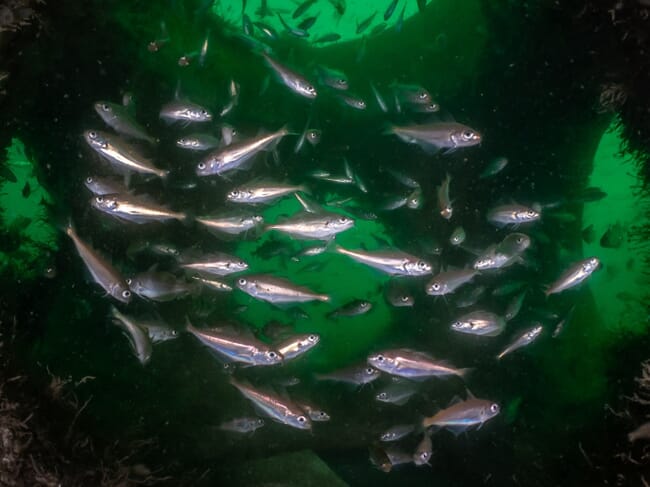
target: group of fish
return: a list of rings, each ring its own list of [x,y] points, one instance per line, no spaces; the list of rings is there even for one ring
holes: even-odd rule
[[[161,142],[136,120],[132,95],[125,95],[122,104],[98,100],[93,108],[108,128],[86,130],[83,138],[96,157],[91,166],[97,171],[101,160],[108,169],[87,177],[84,182],[92,196],[88,205],[104,217],[126,225],[178,225],[178,233],[185,235],[192,226],[203,229],[225,243],[254,239],[266,232],[276,232],[307,243],[296,259],[335,252],[390,279],[386,287],[386,301],[394,307],[412,307],[416,303],[405,282],[420,282],[426,295],[451,299],[461,312],[449,325],[450,331],[482,337],[498,337],[518,315],[531,291],[525,282],[507,281],[492,288],[492,296],[510,297],[503,315],[477,305],[493,279],[507,275],[509,268],[523,265],[533,238],[522,232],[542,219],[542,205],[500,204],[485,211],[485,220],[501,232],[499,240],[479,250],[467,244],[465,232],[460,224],[450,235],[448,247],[463,249],[469,258],[464,269],[436,265],[444,245],[432,250],[430,259],[399,249],[343,248],[335,242],[338,234],[352,230],[359,218],[379,218],[373,209],[363,212],[349,202],[320,202],[309,195],[310,184],[340,185],[358,190],[360,197],[372,190],[346,162],[344,176],[317,169],[310,174],[316,183],[291,184],[258,177],[236,186],[232,180],[246,174],[261,159],[270,155],[281,161],[283,151],[300,152],[305,141],[316,146],[324,134],[309,125],[300,133],[294,133],[290,122],[274,130],[246,136],[224,121],[237,106],[241,87],[231,79],[227,103],[218,112],[179,96],[160,108],[160,119],[178,130],[175,146],[192,154],[195,175],[190,182],[177,180],[176,168],[161,168],[143,154]],[[275,366],[299,359],[322,342],[316,333],[298,334],[285,327],[278,331],[266,326],[263,335],[226,319],[219,326],[199,327],[188,322],[177,327],[129,314],[125,309],[135,295],[150,303],[196,298],[199,293],[227,293],[239,291],[272,306],[283,307],[316,301],[332,307],[331,318],[358,316],[372,311],[372,302],[360,298],[334,307],[331,296],[322,290],[313,290],[278,275],[255,273],[243,259],[221,251],[203,252],[194,247],[183,248],[164,240],[135,241],[128,247],[127,258],[145,252],[169,265],[169,271],[156,266],[126,278],[105,254],[80,236],[71,222],[65,229],[92,278],[120,307],[111,307],[110,318],[127,334],[136,357],[146,365],[155,346],[184,332],[209,349],[231,371],[230,382],[252,404],[261,416],[300,430],[311,430],[314,422],[329,421],[331,416],[319,407],[266,387],[258,387],[238,376],[243,369]],[[387,385],[375,394],[376,401],[401,407],[417,393],[420,384],[428,379],[454,377],[463,382],[469,371],[434,357],[424,342],[420,350],[398,347],[369,352],[366,361],[314,378],[363,386],[384,377]],[[480,427],[501,412],[498,402],[477,398],[467,391],[466,400],[457,400],[415,424],[398,425],[380,434],[371,448],[371,462],[385,472],[402,463],[429,464],[432,454],[431,433],[444,428],[456,434]],[[433,163],[459,151],[469,151],[483,140],[479,131],[459,122],[434,119],[429,122],[393,125],[377,137],[392,136],[430,155]],[[349,86],[345,74],[330,67],[319,67],[318,84],[285,63],[270,48],[259,52],[259,58],[287,91],[311,104],[323,89],[338,90],[353,109],[361,107],[356,97],[346,95]],[[188,191],[217,180],[232,187],[216,213],[200,216],[171,209],[141,191],[158,178],[167,195],[175,183]],[[392,108],[374,88],[378,107],[386,113],[434,112],[440,108],[426,89],[415,84],[392,84]],[[594,256],[569,264],[543,292],[548,296],[576,288],[593,274],[601,262]],[[437,211],[422,218],[454,221],[455,203],[465,195],[454,194],[451,175],[445,174],[437,189]],[[422,208],[421,185],[406,174],[391,168],[390,174],[410,191],[401,201],[379,209],[385,211]],[[536,321],[516,332],[496,358],[500,360],[540,338],[546,326]],[[284,198],[298,198],[302,211],[267,223],[259,210]],[[242,416],[221,424],[223,430],[250,434],[265,424],[263,417]],[[494,178],[508,165],[507,158],[497,157],[475,178]],[[414,450],[395,445],[411,434],[421,436]],[[552,315],[557,322],[552,336],[557,336],[570,318],[571,311],[563,317]],[[220,136],[201,128],[219,122]],[[295,136],[296,145],[287,148],[284,139]],[[281,387],[290,387],[298,381],[287,379]],[[471,285],[480,277],[486,285]]]

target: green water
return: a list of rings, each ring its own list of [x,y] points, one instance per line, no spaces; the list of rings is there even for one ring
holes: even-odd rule
[[[5,290],[19,296],[21,366],[33,376],[36,389],[50,382],[47,371],[74,380],[93,378],[75,389],[81,401],[91,400],[78,422],[102,444],[154,438],[156,447],[137,457],[149,466],[165,466],[173,474],[210,469],[204,485],[220,485],[245,461],[303,449],[313,450],[349,485],[557,485],[595,485],[615,476],[614,454],[626,447],[625,433],[604,411],[631,382],[647,350],[647,282],[643,242],[630,235],[619,249],[603,249],[598,239],[617,220],[629,229],[642,226],[643,196],[636,190],[637,172],[632,162],[617,156],[619,143],[612,116],[596,112],[598,70],[564,30],[549,38],[538,24],[509,23],[486,2],[434,0],[419,14],[415,2],[400,2],[385,32],[357,37],[356,21],[373,13],[368,2],[351,2],[341,19],[324,0],[309,9],[320,16],[310,38],[332,31],[342,34],[342,40],[320,47],[285,35],[273,43],[274,55],[307,74],[318,63],[345,71],[353,93],[365,99],[369,108],[358,113],[325,92],[311,104],[272,79],[264,89],[269,72],[258,55],[235,35],[241,28],[241,2],[217,2],[210,14],[196,2],[175,1],[111,3],[111,9],[62,3],[60,12],[51,6],[53,38],[26,46],[22,60],[14,66],[11,96],[4,101],[8,113],[22,113],[27,119],[10,133],[29,149],[29,157],[15,148],[9,159],[21,181],[1,187],[5,224],[19,215],[44,222],[42,232],[23,235],[26,241],[46,241],[47,249],[32,245],[29,258],[5,252],[15,271],[5,273]],[[169,186],[156,181],[140,183],[142,190],[196,216],[219,209],[232,186],[257,176],[311,185],[313,199],[325,201],[352,196],[380,218],[358,221],[354,229],[337,237],[336,243],[346,248],[376,249],[388,245],[419,255],[433,238],[444,245],[442,257],[427,255],[436,265],[464,267],[472,256],[445,243],[454,227],[462,223],[470,242],[482,247],[506,235],[485,221],[485,211],[499,202],[547,203],[570,198],[586,186],[599,186],[608,196],[596,203],[564,203],[555,213],[570,213],[570,218],[549,217],[521,230],[533,238],[527,265],[476,279],[490,288],[509,281],[525,280],[529,289],[523,310],[500,337],[483,339],[451,333],[448,324],[460,313],[450,301],[424,295],[424,279],[408,281],[417,303],[413,308],[392,308],[383,297],[386,276],[331,252],[297,263],[287,258],[303,244],[267,233],[261,239],[221,243],[193,224],[133,225],[116,222],[91,209],[82,178],[103,168],[79,135],[86,129],[103,128],[91,105],[99,99],[118,101],[125,90],[135,94],[138,120],[162,142],[148,151],[159,166],[172,169]],[[295,332],[319,332],[322,343],[299,361],[276,368],[243,369],[235,372],[259,385],[271,385],[280,377],[296,376],[302,382],[288,394],[318,404],[332,416],[330,423],[314,424],[312,435],[270,422],[249,438],[220,432],[220,422],[254,410],[229,383],[223,366],[189,335],[155,346],[150,363],[143,367],[132,354],[127,339],[106,319],[112,302],[91,282],[71,243],[55,230],[71,217],[82,235],[127,274],[148,269],[158,258],[126,259],[127,246],[138,239],[155,239],[233,253],[247,261],[252,271],[273,273],[332,296],[332,302],[302,306],[309,319],[295,319],[290,311],[257,301],[238,291],[157,304],[135,299],[126,309],[135,316],[156,312],[180,331],[188,315],[197,326],[235,319],[255,331],[272,319],[293,324]],[[173,147],[177,136],[194,130],[165,126],[158,118],[159,107],[179,93],[218,111],[227,101],[227,83],[232,78],[242,86],[239,104],[226,121],[249,135],[287,125],[299,133],[310,118],[323,133],[320,144],[295,155],[293,136],[279,145],[279,162],[259,160],[252,171],[183,191],[173,181],[193,181],[197,156]],[[367,450],[381,431],[395,423],[415,422],[443,407],[466,390],[499,403],[503,412],[478,430],[456,438],[447,432],[434,434],[432,467],[403,466],[386,475],[371,466]],[[369,353],[394,346],[427,351],[460,367],[475,368],[467,381],[430,379],[405,407],[383,405],[372,399],[380,386],[357,388],[315,381],[313,375],[364,361]],[[383,114],[372,96],[370,81],[384,94],[395,81],[423,85],[450,115],[483,133],[482,145],[437,157],[383,134],[386,124],[428,120],[425,115]],[[595,254],[604,267],[579,289],[546,298],[540,291],[570,263]],[[420,182],[425,202],[420,210],[378,211],[386,196],[401,190],[384,168],[399,169]],[[341,173],[343,156],[371,190],[366,196],[353,187],[314,183],[307,174],[316,168]],[[493,356],[533,320],[541,320],[547,330],[538,341],[498,363]],[[435,189],[449,171],[456,216],[450,223],[439,217]],[[369,299],[374,309],[366,315],[333,321],[326,314],[352,299]],[[260,211],[270,221],[300,210],[296,200],[286,199]],[[178,66],[179,57],[198,50],[209,31],[209,47],[205,65]],[[511,161],[502,173],[487,181],[477,177],[491,158],[503,155]],[[476,306],[502,312],[509,299],[486,295]],[[270,241],[285,243],[292,252],[264,257],[261,248]],[[171,40],[153,54],[146,46],[159,35],[163,20]],[[574,305],[574,316],[557,338],[550,337],[555,324]],[[529,6],[522,19],[544,13],[552,26],[557,19],[540,7]],[[580,230],[593,223],[598,237],[590,244],[583,242]],[[403,4],[407,5],[401,33],[393,28]],[[269,1],[272,8],[293,10],[295,3]],[[20,194],[27,177],[33,190],[29,199]],[[578,447],[604,468],[592,469]],[[380,22],[386,5],[382,4],[369,32]],[[51,195],[54,206],[39,204],[41,195]],[[254,21],[255,2],[249,1],[246,11]],[[42,273],[52,265],[58,270],[52,279]],[[26,283],[14,288],[20,270]],[[281,32],[278,18],[267,22]]]

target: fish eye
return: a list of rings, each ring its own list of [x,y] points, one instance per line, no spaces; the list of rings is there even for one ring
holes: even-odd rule
[[[123,298],[127,299],[131,297],[131,291],[129,290],[124,290],[121,295],[122,295]]]
[[[125,279],[126,284],[130,286],[132,282],[133,282],[131,278],[127,278],[129,279]]]
[[[345,223],[349,220],[347,218],[343,217],[342,217],[338,219],[339,223]]]
[[[262,425],[264,425],[264,420],[260,418],[257,420],[257,424]]]
[[[339,79],[338,82],[338,84],[343,85],[347,83],[348,82],[344,79]]]
[[[268,357],[272,359],[273,359],[277,358],[278,354],[277,353],[273,351],[269,351],[267,354]]]
[[[409,301],[409,297],[408,295],[404,295],[400,297],[400,299],[402,302],[406,302]]]
[[[107,104],[105,103],[101,105],[102,110],[106,111],[110,111],[110,106]]]
[[[204,170],[206,168],[206,164],[204,162],[200,162],[197,166],[198,169],[200,170]]]
[[[239,280],[237,281],[240,286],[246,285],[247,281],[247,280],[243,278],[239,278],[241,279],[237,279]]]
[[[495,403],[492,403],[490,407],[490,411],[493,413],[497,413],[499,410],[499,405]]]
[[[309,335],[307,339],[312,342],[314,342],[318,340],[318,338],[317,336],[312,334],[313,335]]]
[[[474,132],[469,130],[467,130],[462,133],[462,137],[466,140],[471,140],[474,136]]]
[[[240,267],[244,267],[248,265],[243,261],[239,261],[238,264]]]
[[[516,239],[516,243],[520,244],[523,243],[524,240],[523,237],[519,237]]]
[[[307,419],[306,418],[305,416],[299,416],[295,419],[300,423],[305,423]]]
[[[91,183],[93,182],[93,178],[89,176],[89,177],[86,178],[86,183],[90,184]]]
[[[324,411],[320,411],[318,414],[319,417],[324,418],[328,416]]]
[[[360,304],[360,305],[363,309],[364,308],[368,307],[370,303],[365,301]]]
[[[371,367],[367,367],[365,370],[365,372],[369,375],[373,375],[375,373],[375,369],[374,369]],[[383,357],[382,358],[383,360]]]
[[[382,392],[377,395],[378,400],[379,399],[385,399],[387,398],[387,394],[386,392]]]
[[[419,92],[417,96],[420,99],[426,99],[428,97],[428,93],[427,93],[423,91],[421,92]]]
[[[376,360],[379,362],[383,362],[385,359],[386,358],[382,355],[377,355]],[[373,370],[369,368],[368,370]]]
[[[365,107],[366,105],[365,101],[361,100],[359,100],[357,104],[361,107]]]
[[[99,203],[103,203],[104,199],[103,196],[97,196],[96,198],[96,202]]]
[[[417,264],[418,267],[422,269],[424,269],[428,267],[428,265],[427,263],[423,261],[419,261]]]
[[[90,131],[89,133],[88,131],[88,136],[90,139],[94,139],[98,137],[97,136],[98,134],[94,131]]]
[[[441,287],[440,283],[436,282],[431,285],[431,287],[432,289],[438,291]]]

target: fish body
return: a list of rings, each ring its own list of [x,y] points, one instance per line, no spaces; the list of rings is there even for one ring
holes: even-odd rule
[[[491,223],[498,227],[503,227],[509,225],[517,226],[521,224],[537,221],[541,218],[541,214],[538,210],[521,205],[515,204],[508,204],[495,207],[491,209],[487,212],[487,220]]]
[[[226,431],[244,434],[251,434],[266,424],[263,419],[255,417],[241,417],[239,418],[235,418],[229,421],[220,424],[219,429]]]
[[[318,344],[320,340],[320,336],[317,334],[301,334],[290,337],[275,345],[275,347],[279,353],[283,356],[285,362],[297,358],[310,350]]]
[[[232,203],[255,204],[269,203],[286,196],[300,191],[307,192],[306,186],[298,185],[299,186],[263,181],[246,184],[230,191],[227,195],[227,200]]]
[[[166,341],[178,338],[180,336],[179,331],[160,321],[139,321],[138,323],[147,333],[153,345]]]
[[[146,330],[133,319],[123,314],[114,307],[111,307],[111,315],[114,323],[122,329],[129,340],[134,354],[143,366],[150,360],[152,352],[152,343]]]
[[[387,133],[395,135],[406,143],[415,144],[426,150],[433,152],[443,150],[450,152],[462,148],[478,145],[481,141],[481,134],[475,130],[465,125],[454,122],[432,122],[434,123],[399,126],[394,125],[390,127]]]
[[[459,287],[472,281],[479,273],[477,270],[471,269],[463,269],[459,270],[453,270],[439,273],[427,284],[426,289],[427,294],[435,296],[441,296],[455,292]]]
[[[353,300],[328,314],[328,317],[333,318],[346,317],[350,317],[368,313],[372,308],[372,303],[368,301],[364,300]]]
[[[156,144],[157,140],[147,134],[145,130],[133,117],[126,107],[114,103],[103,101],[99,101],[94,104],[95,111],[98,113],[105,123],[119,133],[126,136],[134,139],[143,140],[152,144]]]
[[[520,335],[509,345],[500,353],[497,355],[497,359],[502,359],[506,355],[516,350],[526,346],[533,342],[539,337],[543,330],[543,326],[538,324],[526,330]]]
[[[84,185],[95,195],[106,195],[123,193],[127,191],[126,187],[122,183],[121,181],[113,178],[96,176],[88,176],[84,181]]]
[[[212,149],[219,146],[219,139],[207,133],[193,133],[195,134],[190,134],[177,139],[176,146],[185,149],[193,151],[198,151],[200,152]]]
[[[230,235],[235,236],[255,230],[259,228],[263,225],[264,221],[262,216],[240,211],[235,211],[207,217],[196,218],[195,221],[204,226],[213,233],[219,235]]]
[[[493,337],[499,335],[504,330],[506,323],[504,318],[491,312],[481,310],[472,312],[464,315],[460,317],[451,324],[450,328],[455,331],[472,335]]]
[[[440,214],[443,218],[448,220],[452,217],[453,213],[453,209],[451,200],[449,196],[449,193],[451,178],[448,173],[445,178],[437,189],[437,195],[438,203]]]
[[[414,277],[427,275],[432,272],[431,264],[414,256],[398,250],[392,251],[374,251],[348,250],[338,246],[334,249],[339,253],[348,256],[358,262],[372,267],[390,275],[412,276]]]
[[[276,304],[297,303],[313,301],[319,301],[326,302],[331,299],[328,295],[316,293],[305,287],[294,284],[288,280],[268,275],[258,274],[239,278],[236,284],[239,289],[254,298]]]
[[[123,194],[109,195],[98,195],[91,199],[91,206],[109,215],[118,219],[138,224],[141,224],[171,220],[185,221],[188,216],[184,213],[171,211],[167,208],[149,201],[145,198],[132,195],[128,193]]]
[[[290,90],[303,97],[310,99],[314,99],[317,97],[318,93],[315,87],[304,77],[286,66],[271,58],[267,53],[263,52],[262,54],[267,64]]]
[[[552,283],[545,292],[546,295],[556,294],[579,285],[581,283],[591,276],[594,271],[600,266],[599,258],[591,257],[572,264],[569,268],[560,275],[557,280]]]
[[[425,353],[405,348],[399,349],[392,349],[369,355],[367,360],[368,364],[383,372],[396,376],[403,377],[409,379],[420,379],[437,376],[438,377],[442,376],[455,375],[462,378],[467,373],[467,369],[458,369],[450,366],[444,362],[436,360],[432,357]]]
[[[273,230],[281,232],[298,239],[315,240],[327,240],[331,239],[340,233],[353,228],[355,221],[350,218],[339,214],[328,212],[311,213],[307,212],[303,212],[275,224],[270,225],[265,228],[268,230]]]
[[[213,119],[213,115],[211,111],[201,105],[185,100],[175,100],[166,104],[161,108],[160,115],[161,119],[169,123],[181,122],[186,124],[193,123],[208,122]]]
[[[390,442],[397,441],[413,433],[415,429],[415,425],[411,424],[400,424],[392,427],[386,430],[379,435],[379,441],[386,442]]]
[[[363,364],[364,365],[356,365],[325,374],[316,374],[315,377],[318,380],[326,380],[346,383],[360,386],[372,382],[380,377],[380,371],[367,365]]]
[[[500,408],[498,404],[488,400],[473,398],[454,404],[447,408],[440,411],[433,416],[424,418],[421,425],[425,428],[433,426],[449,429],[453,432],[458,433],[465,431],[473,427],[481,427],[483,423],[493,418],[499,414]]]
[[[235,256],[220,252],[212,252],[197,258],[186,257],[182,257],[180,266],[184,269],[197,272],[204,275],[225,276],[247,270],[249,266],[245,261]]]
[[[126,281],[132,291],[139,296],[154,301],[161,302],[165,302],[184,298],[190,295],[194,289],[192,285],[182,280],[177,279],[174,275],[168,272],[150,270],[148,271],[139,273]]]
[[[232,286],[222,281],[213,279],[204,278],[199,275],[196,275],[191,277],[203,285],[207,288],[221,292],[229,292],[233,290]]]

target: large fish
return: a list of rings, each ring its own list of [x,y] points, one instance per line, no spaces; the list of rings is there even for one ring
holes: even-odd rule
[[[438,361],[426,353],[404,348],[399,349],[391,349],[370,355],[367,360],[369,364],[381,371],[396,376],[412,379],[424,379],[429,377],[455,375],[462,378],[470,369],[458,369],[451,366],[442,361]]]
[[[266,227],[267,230],[275,230],[286,234],[298,239],[315,240],[328,240],[332,238],[336,235],[353,227],[355,223],[353,219],[339,214],[328,212],[313,213],[305,212],[293,216],[278,223],[273,224]]]
[[[458,318],[451,324],[450,328],[455,331],[468,334],[493,337],[499,335],[504,330],[506,323],[504,318],[491,312],[479,310],[469,313]]]
[[[118,219],[140,224],[173,220],[185,221],[188,216],[184,213],[171,211],[167,208],[150,201],[145,197],[132,195],[128,193],[123,194],[105,195],[98,195],[91,199],[91,206],[105,213]]]
[[[348,256],[354,260],[361,263],[377,269],[387,274],[395,276],[422,276],[431,274],[432,270],[431,264],[412,255],[398,250],[390,251],[376,251],[348,250],[336,245],[335,250],[339,253]]]
[[[387,134],[393,134],[405,142],[411,144],[415,144],[432,153],[443,150],[447,153],[463,148],[478,145],[481,141],[481,134],[475,130],[465,125],[454,122],[432,122],[434,123],[399,126],[393,125],[388,129]]]
[[[276,74],[289,89],[299,95],[309,99],[313,99],[317,97],[317,90],[305,77],[270,57],[267,53],[263,52],[262,54],[267,64]]]
[[[470,396],[467,400],[453,404],[447,408],[440,411],[433,416],[424,418],[421,425],[425,428],[433,426],[447,429],[451,431],[455,434],[459,434],[473,427],[479,428],[487,421],[499,414],[500,408],[498,404],[488,400],[480,399]]]
[[[551,284],[545,292],[546,296],[558,293],[577,286],[591,276],[594,271],[600,266],[599,258],[591,257],[572,264],[567,270],[562,273],[558,279]]]
[[[316,293],[305,287],[294,284],[287,279],[261,274],[256,274],[239,278],[236,284],[239,289],[254,298],[276,304],[299,303],[313,301],[318,301],[327,302],[331,299],[328,295]]]

